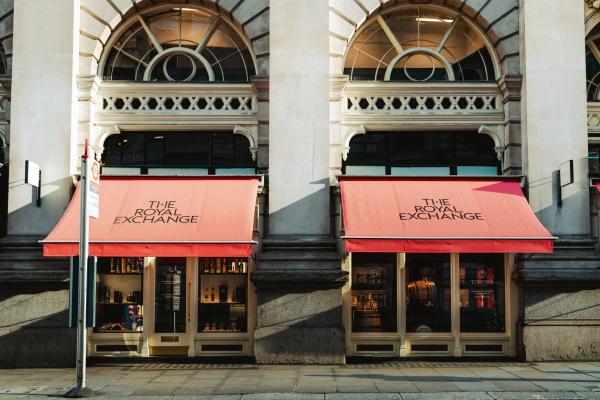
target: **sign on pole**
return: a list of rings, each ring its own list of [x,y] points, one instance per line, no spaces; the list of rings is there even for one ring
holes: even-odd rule
[[[90,179],[89,203],[89,208],[88,212],[90,217],[97,219],[99,218],[99,208],[100,186],[100,163],[93,157],[89,160],[90,170],[88,175]]]

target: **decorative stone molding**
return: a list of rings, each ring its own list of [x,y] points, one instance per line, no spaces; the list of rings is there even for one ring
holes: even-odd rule
[[[520,76],[503,76],[498,82],[498,86],[504,98],[504,102],[513,101],[521,101],[522,77]]]
[[[104,150],[104,144],[106,139],[110,136],[114,134],[120,134],[121,130],[119,126],[115,125],[108,127],[100,127],[98,128],[100,132],[95,139],[91,140],[92,144],[92,148],[95,153],[99,156],[101,156]]]
[[[244,126],[236,125],[233,129],[233,133],[241,135],[247,138],[249,142],[250,146],[250,150],[253,161],[256,161],[257,154],[258,148],[258,125],[252,126]]]
[[[494,149],[496,153],[498,159],[501,163],[504,158],[504,153],[507,148],[504,138],[504,126],[500,125],[494,126],[482,125],[478,130],[478,134],[484,134],[490,136],[494,141],[495,146]]]
[[[342,132],[341,151],[342,159],[346,162],[350,148],[350,141],[354,136],[362,134],[366,134],[366,128],[362,125],[342,125]]]
[[[369,82],[348,82],[343,93],[344,99],[342,106],[342,124],[361,124],[370,127],[387,125],[387,129],[404,130],[426,125],[449,126],[461,126],[467,129],[476,129],[482,125],[494,125],[504,123],[504,111],[503,97],[496,83],[480,84],[450,83],[442,85],[422,83],[418,84]]]
[[[588,6],[592,8],[599,9],[600,7],[600,0],[585,0]]]
[[[348,75],[331,75],[330,78],[330,101],[342,100],[343,96],[342,94],[349,80]]]

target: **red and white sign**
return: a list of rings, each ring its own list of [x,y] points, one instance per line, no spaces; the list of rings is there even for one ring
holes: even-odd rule
[[[100,194],[100,165],[98,161],[94,158],[90,158],[88,161],[88,168],[87,179],[90,179],[90,189],[88,195],[88,208],[89,216],[98,220],[99,216],[100,200],[99,202]]]

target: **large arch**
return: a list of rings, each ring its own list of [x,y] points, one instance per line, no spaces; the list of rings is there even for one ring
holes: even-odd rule
[[[235,22],[235,26],[246,36],[257,60],[257,74],[263,76],[268,75],[269,33],[269,13],[268,0],[195,0],[163,2],[157,3],[150,0],[133,1],[129,0],[81,0],[79,48],[79,76],[98,76],[98,68],[104,51],[115,31],[122,22],[139,13],[150,8],[170,6],[175,7],[200,7],[225,16]]]
[[[483,0],[431,0],[423,4],[440,5],[459,13],[479,27],[487,37],[494,48],[500,64],[500,75],[507,76],[520,75],[519,42],[519,9],[518,0],[489,1]],[[364,22],[377,12],[406,3],[416,5],[414,1],[402,0],[331,0],[330,15],[330,65],[332,74],[342,74],[344,57],[352,38]]]

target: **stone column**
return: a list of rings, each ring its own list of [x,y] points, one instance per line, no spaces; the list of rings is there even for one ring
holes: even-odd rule
[[[10,168],[8,235],[45,235],[53,228],[67,206],[71,194],[72,182],[71,176],[76,170],[77,101],[75,79],[76,64],[78,56],[79,24],[79,0],[57,0],[49,1],[29,0],[17,0],[14,6],[14,43],[12,83]],[[42,207],[36,207],[36,190],[24,183],[25,169],[25,160],[31,160],[39,164],[42,172]]]
[[[317,0],[278,0],[270,3],[270,34],[269,179],[269,234],[274,235],[329,235],[329,182],[328,178],[329,144],[329,1]]]
[[[585,39],[584,18],[584,1],[542,0],[521,0],[521,21],[523,89],[522,107],[523,139],[523,169],[528,178],[530,204],[543,224],[553,233],[559,236],[572,235],[588,235],[590,230],[589,215],[589,191],[587,161],[588,145],[587,141]],[[557,182],[555,173],[561,164],[570,160],[574,162],[574,183],[562,187],[562,206],[559,205],[556,188]]]

